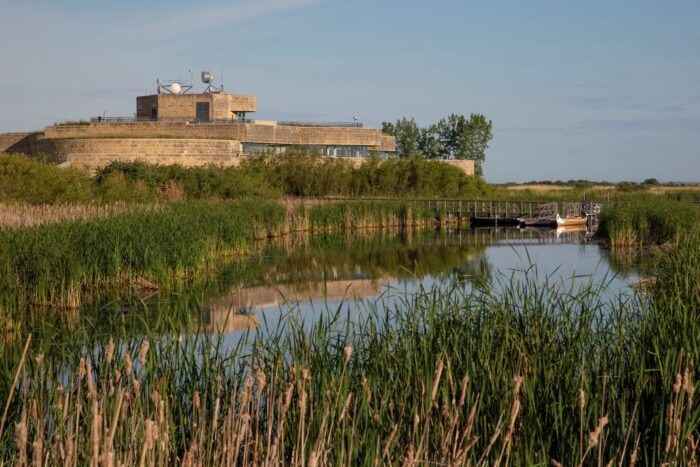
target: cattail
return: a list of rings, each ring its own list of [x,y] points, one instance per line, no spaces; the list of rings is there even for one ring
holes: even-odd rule
[[[317,467],[318,465],[318,456],[316,452],[317,451],[312,451],[309,457],[308,466],[309,467]]]
[[[86,373],[85,362],[85,361],[84,357],[81,357],[79,363],[79,380],[82,380]]]
[[[30,406],[30,416],[32,420],[37,421],[38,421],[38,406],[37,402],[35,398],[32,398]]]
[[[291,403],[293,392],[294,387],[292,383],[289,383],[285,394],[285,400],[284,404],[285,410],[288,409],[291,404]]]
[[[92,369],[90,361],[88,359],[86,366],[87,370],[86,377],[87,375],[88,392],[91,398],[97,398],[97,394],[95,385],[93,379]]]
[[[682,377],[680,373],[677,373],[675,379],[674,386],[673,384],[673,389],[674,393],[678,394],[682,386]]]
[[[34,454],[33,453],[34,460],[33,458],[34,463],[37,467],[41,467],[43,464],[43,440],[41,435],[39,435],[37,440],[33,444],[33,448]]]
[[[37,367],[42,367],[44,360],[44,356],[43,352],[41,353],[40,353],[35,357],[35,361],[37,365]]]
[[[140,350],[140,362],[142,367],[145,367],[147,357],[150,346],[149,340],[145,339],[144,339],[141,345]]]
[[[96,398],[94,398],[92,404],[92,422],[91,429],[92,451],[92,465],[97,465],[99,457],[99,447],[100,435],[101,417],[99,413],[99,406]]]
[[[460,396],[459,405],[459,407],[465,406],[464,405],[466,401],[467,388],[469,380],[469,377],[466,373],[462,380],[461,392]]]
[[[345,346],[343,350],[344,356],[344,360],[346,364],[349,362],[352,356],[353,352],[353,347],[349,345],[347,346]]]
[[[57,409],[60,410],[62,409],[62,403],[63,399],[64,389],[63,385],[59,383],[56,390],[56,404],[55,404]]]
[[[308,368],[306,368],[306,367],[302,369],[302,380],[304,381],[308,380],[310,376],[310,372]]]
[[[604,416],[599,419],[599,423],[597,427],[589,435],[589,449],[594,448],[598,444],[600,440],[600,436],[604,427],[608,424],[608,416]]]
[[[441,376],[444,366],[443,361],[439,362],[438,367],[436,371],[433,383],[433,384],[430,401],[431,399],[431,405],[434,400],[435,400],[437,393]]]
[[[199,391],[196,391],[194,395],[194,404],[195,410],[199,411],[201,403]]]
[[[106,359],[108,366],[112,362],[114,354],[115,346],[114,341],[112,337],[110,337],[106,350]]]
[[[138,392],[139,394],[141,384],[139,380],[135,378],[134,377],[132,384],[133,384],[134,394],[134,395],[138,395]]]
[[[256,369],[256,378],[258,398],[260,398],[264,389],[266,385],[266,376],[263,370],[258,366]]]
[[[554,459],[550,459],[550,464],[554,467],[563,467],[562,464]]]
[[[27,465],[27,447],[28,433],[26,421],[23,419],[18,423],[16,424],[15,431],[15,440],[18,447],[19,455],[19,460],[18,465]]]
[[[583,389],[584,388],[580,388],[579,393],[579,407],[581,410],[582,412],[585,407],[586,402],[585,393]]]
[[[131,357],[131,356],[128,352],[124,354],[124,367],[126,375],[129,377],[132,375],[133,369],[133,363]]]

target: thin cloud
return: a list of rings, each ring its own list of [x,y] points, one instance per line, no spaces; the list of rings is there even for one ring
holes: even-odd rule
[[[189,10],[169,17],[139,25],[134,33],[151,35],[155,32],[166,35],[173,35],[190,31],[231,25],[290,10],[306,7],[320,2],[320,0],[257,0],[232,5],[214,6]]]

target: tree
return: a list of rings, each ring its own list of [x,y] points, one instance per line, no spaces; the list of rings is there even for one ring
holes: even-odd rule
[[[421,132],[414,118],[408,119],[405,116],[394,123],[386,122],[382,122],[382,132],[395,136],[396,140],[396,150],[397,154],[400,158],[420,156],[418,144]]]
[[[485,154],[492,136],[492,122],[480,114],[472,113],[468,119],[463,115],[452,114],[437,123],[426,128],[419,128],[414,118],[409,119],[405,118],[398,119],[396,123],[382,122],[382,131],[387,134],[395,136],[397,155],[402,158],[407,157],[421,156],[427,159],[470,159],[475,161],[475,168],[477,175],[482,175],[482,163],[485,159]]]
[[[432,125],[427,128],[421,128],[418,143],[419,152],[427,159],[437,159],[441,157],[441,146],[438,135],[438,129],[436,125]]]
[[[440,145],[440,157],[448,159],[470,159],[475,161],[477,175],[483,174],[481,164],[485,159],[485,154],[489,142],[492,138],[492,122],[480,114],[471,114],[468,121],[464,115],[450,114],[447,119],[440,120],[437,125],[437,132]]]

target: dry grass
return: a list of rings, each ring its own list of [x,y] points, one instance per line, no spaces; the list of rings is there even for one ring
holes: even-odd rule
[[[0,229],[30,228],[50,224],[108,218],[117,215],[135,211],[148,212],[161,210],[163,206],[155,204],[129,204],[121,202],[102,206],[90,204],[46,204],[42,205],[20,204],[0,204]]]

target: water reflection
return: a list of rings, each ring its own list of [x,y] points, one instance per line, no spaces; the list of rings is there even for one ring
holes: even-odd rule
[[[247,259],[222,261],[210,273],[176,283],[170,290],[139,292],[110,291],[88,303],[66,323],[66,314],[54,321],[39,309],[36,319],[26,319],[28,329],[38,338],[55,345],[71,340],[84,342],[114,335],[126,337],[152,333],[179,333],[193,327],[212,333],[222,332],[234,336],[258,330],[262,321],[273,327],[287,303],[294,303],[304,320],[314,322],[325,310],[342,308],[356,314],[358,300],[386,299],[393,294],[415,292],[421,288],[484,287],[503,275],[515,274],[536,264],[540,275],[551,280],[606,281],[617,269],[616,263],[611,267],[607,251],[597,244],[588,242],[585,230],[487,228],[456,231],[422,231],[398,233],[371,231],[350,235],[290,236],[261,244],[257,255]],[[611,298],[637,279],[634,270],[625,269],[622,274],[609,281]]]

